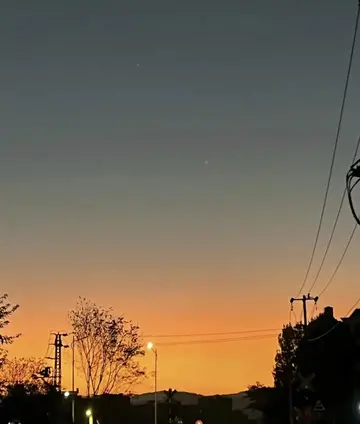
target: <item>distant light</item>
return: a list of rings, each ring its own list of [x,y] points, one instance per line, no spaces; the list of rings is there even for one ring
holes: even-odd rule
[[[64,397],[68,398],[70,396],[70,392],[69,391],[65,391],[67,392],[64,392]]]
[[[90,417],[92,414],[92,410],[91,409],[87,409],[85,414],[86,414],[87,417]]]
[[[154,349],[153,348],[153,343],[151,342],[150,341],[147,345],[147,349],[150,350]]]

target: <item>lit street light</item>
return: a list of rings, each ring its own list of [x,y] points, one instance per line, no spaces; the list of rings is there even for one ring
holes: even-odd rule
[[[147,346],[147,348],[148,350],[153,352],[154,354],[155,361],[154,368],[154,424],[157,424],[157,370],[158,354],[157,350],[154,346],[152,342],[149,342]]]
[[[93,416],[92,411],[91,409],[87,409],[85,413],[85,414],[88,418],[88,422],[89,424],[93,424]]]
[[[77,389],[76,391],[72,390],[73,391],[65,391],[63,394],[63,396],[67,399],[71,398],[72,414],[72,424],[76,423],[75,422],[75,399],[78,394],[78,393]]]

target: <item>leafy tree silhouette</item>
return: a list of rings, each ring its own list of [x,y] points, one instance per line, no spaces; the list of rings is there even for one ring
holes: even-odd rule
[[[288,418],[289,414],[286,402],[286,398],[284,389],[280,387],[267,387],[257,382],[256,384],[248,387],[248,396],[252,402],[251,403],[251,408],[260,411],[263,415],[262,424],[288,424]]]
[[[298,361],[298,350],[304,335],[303,326],[298,322],[294,327],[289,324],[284,326],[278,337],[278,341],[279,347],[275,356],[275,364],[273,369],[274,387],[283,388],[289,387],[294,378],[297,371]]]
[[[5,358],[2,366],[0,369],[0,384],[3,393],[6,393],[8,387],[14,387],[21,384],[25,389],[28,387],[31,393],[35,387],[39,392],[44,392],[47,390],[44,382],[41,378],[37,377],[46,366],[46,362],[41,358],[36,358],[32,357],[28,358],[23,357],[19,358],[16,357],[11,359]]]
[[[7,303],[8,294],[4,294],[0,296],[0,329],[2,329],[8,325],[10,321],[9,320],[10,318],[13,314],[19,307],[19,305],[11,305],[8,301]],[[20,336],[20,334],[17,334],[12,336],[1,334],[0,335],[0,344],[4,345],[5,344],[11,344],[14,340]]]

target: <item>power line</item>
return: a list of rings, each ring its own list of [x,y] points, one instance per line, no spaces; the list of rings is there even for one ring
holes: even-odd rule
[[[259,340],[277,337],[279,334],[268,334],[264,335],[250,336],[245,337],[225,338],[216,339],[200,340],[182,341],[168,342],[164,342],[156,345],[164,347],[168,346],[189,345],[214,344],[232,342],[248,341],[253,340]]]
[[[291,321],[291,317],[293,317],[295,321],[294,323],[294,327],[295,326],[302,321],[302,309],[301,312],[299,320],[298,317],[296,313],[295,314],[294,306],[291,302],[290,304],[289,321],[290,325],[292,325]]]
[[[198,333],[176,334],[167,334],[149,335],[145,335],[144,337],[149,339],[168,338],[174,338],[197,337],[210,337],[230,335],[244,334],[259,333],[264,332],[279,331],[279,329],[273,328],[271,329],[263,329],[247,330],[228,332],[203,333]]]
[[[342,125],[344,110],[347,97],[348,88],[353,61],[358,29],[359,24],[360,10],[360,2],[359,2],[357,10],[354,33],[352,43],[348,66],[344,89],[342,99],[339,117],[336,134],[335,140],[329,172],[322,208],[321,211],[319,223],[314,243],[312,251],[306,272],[303,282],[296,297],[301,293],[307,281],[308,277],[314,258],[322,226],[325,211],[332,177],[335,161],[339,140],[340,133]]]
[[[347,192],[347,188],[345,188],[342,196],[337,214],[336,218],[334,222],[332,230],[326,247],[323,257],[316,275],[312,284],[310,287],[309,291],[310,293],[313,289],[318,279],[321,272],[327,256],[329,251],[330,246],[332,242],[333,238],[339,219]],[[353,164],[357,158],[358,152],[360,145],[360,136],[359,136],[357,141],[356,146],[353,157],[351,163]],[[350,236],[350,244],[353,236],[354,235]],[[342,258],[341,261],[342,263]]]
[[[52,331],[51,333],[50,331],[48,340],[47,344],[47,348],[45,353],[44,358],[47,358],[49,354],[50,347],[50,343],[52,336]]]
[[[51,360],[55,359],[53,357],[49,357],[50,353],[51,347],[53,344],[51,343],[51,339],[52,339],[55,332],[52,329],[49,334],[47,345],[47,348],[45,353],[44,358],[48,360],[51,359]]]
[[[358,226],[356,223],[351,233],[342,255],[333,273],[328,282],[324,287],[322,291],[320,292],[319,297],[323,295],[323,294],[328,288],[334,279],[345,257],[347,253],[354,236],[357,228]]]

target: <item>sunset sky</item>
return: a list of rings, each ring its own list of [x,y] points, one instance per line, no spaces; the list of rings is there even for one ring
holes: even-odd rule
[[[11,355],[45,355],[50,331],[68,330],[67,313],[83,295],[139,323],[144,335],[167,334],[225,332],[280,328],[289,318],[289,298],[296,295],[304,277],[318,223],[333,146],[356,11],[357,1],[319,0],[222,0],[124,0],[120,1],[66,0],[60,1],[5,1],[0,15],[1,85],[0,112],[0,232],[1,290],[21,306],[8,330],[24,333],[11,349]],[[207,393],[238,392],[257,380],[270,385],[276,342],[275,338],[222,343],[159,347],[159,387]],[[344,180],[359,133],[360,54],[356,55],[337,158],[318,252],[308,286],[314,277],[344,189]],[[355,239],[336,278],[319,302],[318,309],[334,304],[336,316],[344,315],[359,295],[359,239]],[[336,266],[354,224],[346,202],[330,253],[313,295],[324,287]],[[137,391],[151,391],[153,382],[150,377]],[[154,358],[149,354],[143,362],[151,372]],[[65,380],[68,385],[69,361],[66,355]],[[153,341],[178,341],[177,337]]]

